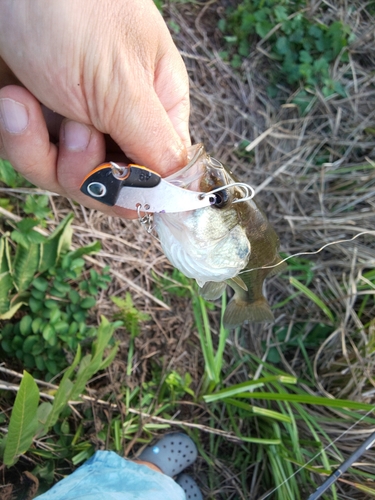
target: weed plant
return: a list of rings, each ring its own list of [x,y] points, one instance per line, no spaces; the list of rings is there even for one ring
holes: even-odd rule
[[[50,379],[66,368],[69,364],[68,355],[75,352],[80,343],[96,336],[96,328],[88,326],[90,309],[96,305],[96,297],[101,289],[106,289],[110,280],[107,268],[102,272],[98,272],[94,269],[87,270],[83,256],[96,251],[100,248],[98,243],[69,252],[72,216],[68,216],[47,239],[33,229],[37,221],[30,219],[23,219],[12,233],[4,236],[0,241],[0,259],[1,263],[0,286],[0,316],[3,320],[0,334],[2,359],[17,359],[21,365],[36,377]]]
[[[272,69],[269,76],[273,89],[279,81],[284,82],[294,88],[301,82],[306,88],[313,89],[317,86],[321,88],[323,95],[328,96],[335,92],[345,96],[345,91],[340,83],[332,79],[330,68],[334,61],[338,58],[345,63],[348,59],[346,49],[352,38],[350,34],[350,28],[340,21],[334,21],[327,25],[317,21],[309,12],[308,2],[304,0],[243,0],[236,7],[232,6],[228,7],[225,17],[219,21],[219,28],[222,32],[228,49],[220,54],[223,58],[229,60],[234,68],[240,67],[244,59],[250,56],[254,46],[259,40],[263,41],[268,57],[277,63],[278,70]]]
[[[27,216],[14,225],[13,231],[6,231],[0,241],[0,359],[15,359],[35,377],[50,379],[69,366],[69,356],[74,355],[80,343],[96,337],[97,328],[88,325],[90,311],[96,304],[96,298],[101,290],[106,289],[110,280],[108,267],[99,272],[94,269],[88,269],[83,256],[99,251],[101,245],[97,242],[74,251],[70,250],[72,233],[71,224],[74,216],[68,215],[48,238],[35,229],[46,226],[45,219],[51,215],[47,195],[27,195],[20,208]],[[11,188],[26,184],[7,162],[1,162],[1,180]]]

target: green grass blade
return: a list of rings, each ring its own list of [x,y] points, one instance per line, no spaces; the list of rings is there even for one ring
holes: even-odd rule
[[[292,285],[303,293],[321,309],[331,321],[333,324],[335,320],[333,313],[331,311],[321,299],[304,285],[294,278],[290,276],[290,282]]]
[[[225,311],[226,307],[227,298],[226,293],[223,293],[222,298],[222,311],[221,324],[219,334],[219,343],[215,357],[214,362],[215,360],[215,366],[216,380],[220,380],[221,371],[223,362],[223,356],[227,339],[229,335],[230,331],[224,328],[222,319]]]
[[[208,382],[214,382],[215,384],[216,379],[215,360],[213,351],[213,347],[207,312],[204,301],[200,296],[193,296],[193,309],[195,320],[199,335],[203,355],[205,362],[205,371],[208,378]]]
[[[323,397],[299,394],[277,393],[256,393],[250,392],[248,393],[243,393],[237,394],[234,396],[240,398],[259,399],[277,401],[284,401],[329,407],[336,408],[342,408],[369,411],[374,410],[374,405],[353,401],[338,399],[332,399]]]
[[[244,392],[248,390],[257,388],[262,387],[267,383],[274,382],[282,382],[286,384],[295,384],[297,381],[295,377],[289,376],[272,376],[260,378],[256,380],[252,380],[237,384],[225,389],[219,391],[213,394],[202,396],[206,402],[212,402],[234,396]]]
[[[285,414],[264,408],[259,407],[251,405],[240,400],[233,398],[227,398],[224,402],[232,405],[247,411],[250,415],[255,416],[260,416],[274,419],[275,420],[282,421],[287,423],[291,423],[291,418]]]

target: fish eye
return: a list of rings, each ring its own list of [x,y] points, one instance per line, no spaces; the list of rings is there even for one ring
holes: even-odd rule
[[[215,200],[213,204],[216,208],[222,208],[228,203],[229,199],[229,195],[227,190],[222,190],[220,191],[219,191],[214,194]]]

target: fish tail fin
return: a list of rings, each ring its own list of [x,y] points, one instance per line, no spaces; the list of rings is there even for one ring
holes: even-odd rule
[[[262,297],[253,302],[248,302],[240,300],[235,295],[227,307],[224,314],[223,321],[224,327],[230,329],[242,325],[245,321],[256,322],[270,322],[274,321],[274,316],[266,299]]]

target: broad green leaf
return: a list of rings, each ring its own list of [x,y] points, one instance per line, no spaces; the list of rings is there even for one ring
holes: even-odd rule
[[[0,274],[0,318],[2,314],[9,312],[10,307],[10,299],[9,294],[13,286],[13,281],[9,272],[7,271]]]
[[[37,409],[39,401],[39,390],[32,376],[24,371],[22,380],[15,401],[11,415],[8,429],[8,433],[4,453],[4,465],[11,466],[16,462],[18,457],[29,449],[32,444],[37,425]]]
[[[55,266],[60,254],[69,250],[71,245],[72,232],[71,225],[74,215],[70,213],[59,225],[52,234],[48,237],[46,242],[42,246],[42,253],[40,262],[39,271],[43,272]]]
[[[29,242],[33,244],[41,244],[45,242],[46,241],[46,237],[40,233],[36,231],[32,230],[27,234],[28,242]]]
[[[1,239],[0,237],[0,274],[10,271],[9,262],[9,247],[8,240],[6,237],[2,237]]]
[[[29,214],[38,219],[44,219],[51,216],[51,211],[49,208],[49,197],[46,195],[27,195],[24,206],[24,213]]]
[[[94,307],[96,303],[96,298],[94,297],[85,297],[80,303],[80,307],[83,309],[88,309]]]
[[[40,251],[39,245],[35,244],[29,244],[28,249],[21,245],[17,246],[14,262],[13,279],[18,291],[23,291],[29,286],[33,279],[36,272],[37,272],[39,263]]]
[[[0,319],[10,319],[24,302],[24,298],[18,296],[12,301],[12,297],[11,292],[14,285],[12,275],[12,264],[10,256],[9,242],[7,237],[2,237],[0,240]]]
[[[102,370],[106,369],[112,362],[114,359],[118,351],[120,344],[120,342],[118,341],[104,360],[102,362],[99,369]]]
[[[59,385],[59,387],[55,395],[52,407],[45,424],[44,432],[47,433],[48,431],[57,421],[61,412],[65,407],[68,401],[74,399],[71,395],[74,387],[74,385],[70,378],[73,374],[73,373],[81,358],[81,349],[79,345],[73,362],[71,365],[66,371]]]
[[[28,238],[22,233],[18,231],[12,231],[11,236],[12,240],[26,248],[28,247]]]
[[[4,182],[8,187],[14,188],[18,186],[17,179],[18,175],[17,173],[8,161],[1,159],[0,160],[0,181]]]
[[[46,424],[51,413],[53,406],[50,402],[42,402],[39,406],[37,410],[37,413],[38,427],[36,431],[36,436],[39,437],[43,436],[47,431],[46,428]]]
[[[75,260],[73,259],[79,258],[85,255],[88,255],[92,253],[96,253],[100,251],[101,249],[101,245],[99,241],[97,241],[83,247],[81,247],[73,251],[68,254],[70,259]]]
[[[42,292],[46,292],[47,288],[48,288],[49,284],[47,280],[41,277],[38,277],[33,280],[32,284],[38,291]]]
[[[102,315],[102,320],[99,326],[96,340],[94,342],[92,348],[92,354],[85,356],[81,362],[77,375],[71,399],[76,399],[84,390],[86,384],[97,371],[99,371],[103,362],[104,351],[108,348],[109,342],[114,333],[115,327],[113,324],[109,323],[107,319]]]
[[[11,319],[22,305],[26,305],[28,303],[23,300],[19,300],[21,301],[15,301],[15,302],[11,304],[10,308],[5,312],[2,314],[0,314],[0,319],[4,320],[8,320]]]
[[[24,336],[26,337],[32,333],[32,322],[33,320],[31,316],[30,315],[26,315],[21,319],[20,324],[20,333]]]

